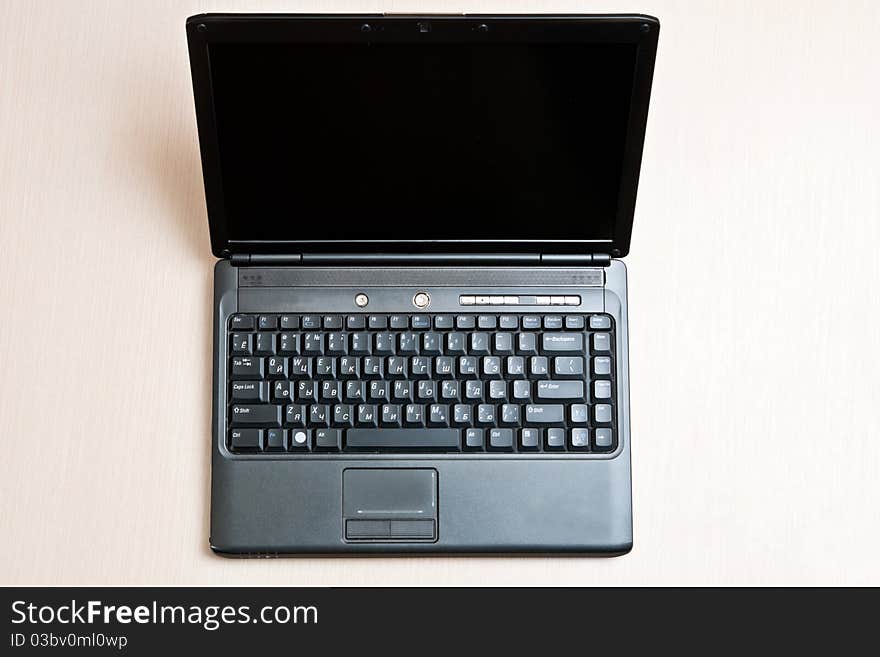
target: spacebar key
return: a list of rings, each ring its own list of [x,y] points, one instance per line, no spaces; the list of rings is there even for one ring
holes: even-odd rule
[[[402,449],[425,450],[447,450],[460,448],[460,431],[456,429],[348,429],[345,436],[345,447],[351,449]]]

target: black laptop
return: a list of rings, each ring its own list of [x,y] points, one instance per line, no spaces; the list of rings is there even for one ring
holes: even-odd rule
[[[259,556],[307,553],[538,553],[623,554],[632,548],[626,273],[621,258],[628,253],[659,25],[655,18],[640,15],[582,16],[199,15],[186,21],[215,273],[212,457],[211,548],[227,556]]]

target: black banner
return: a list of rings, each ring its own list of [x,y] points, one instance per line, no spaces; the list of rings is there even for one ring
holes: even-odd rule
[[[410,654],[423,651],[532,650],[618,651],[639,648],[692,648],[713,652],[718,649],[789,649],[805,641],[814,649],[839,650],[857,645],[877,615],[876,591],[864,601],[850,591],[826,590],[501,589],[328,589],[282,588],[3,588],[4,656],[29,653],[155,655],[157,651],[191,649],[223,655],[248,655],[258,651],[291,653],[308,650],[336,654],[342,650],[375,654]]]

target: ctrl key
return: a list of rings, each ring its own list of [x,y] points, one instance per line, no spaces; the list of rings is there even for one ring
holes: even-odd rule
[[[258,429],[230,429],[230,440],[231,448],[236,451],[262,451],[262,430]]]

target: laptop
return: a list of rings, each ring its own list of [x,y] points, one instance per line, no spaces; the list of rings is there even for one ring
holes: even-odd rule
[[[212,480],[210,546],[221,555],[245,557],[339,553],[385,554],[469,553],[621,555],[632,549],[632,531],[626,270],[621,259],[628,254],[659,26],[657,19],[640,15],[195,15],[186,21],[212,250],[214,255]]]

